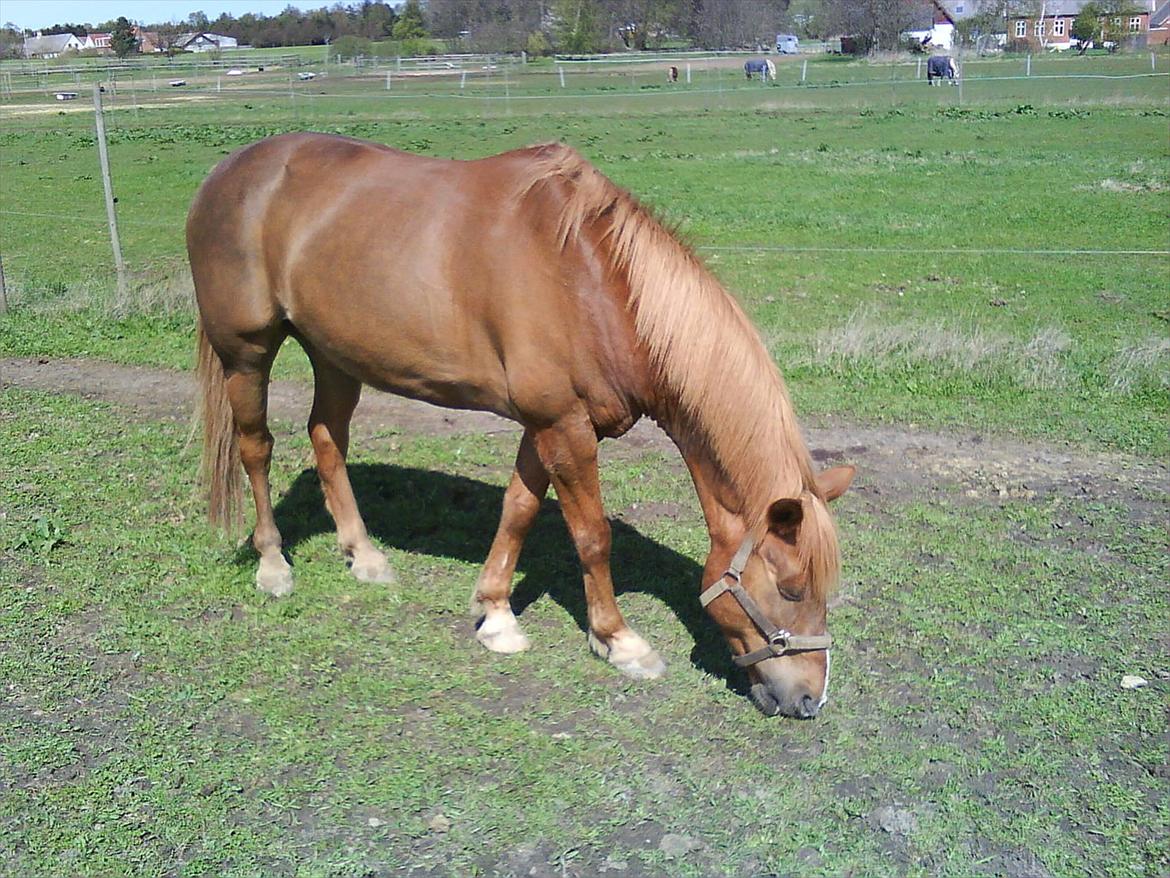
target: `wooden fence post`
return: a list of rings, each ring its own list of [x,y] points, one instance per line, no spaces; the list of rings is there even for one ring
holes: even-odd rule
[[[99,160],[102,174],[107,215],[111,241],[115,262],[119,297],[124,301],[126,294],[126,285],[125,268],[118,233],[114,198],[109,167],[106,137],[101,95],[101,85],[95,83],[93,93],[97,141],[99,153]]]
[[[0,254],[0,315],[7,313],[8,307],[7,300],[6,287],[3,268],[2,254]]]

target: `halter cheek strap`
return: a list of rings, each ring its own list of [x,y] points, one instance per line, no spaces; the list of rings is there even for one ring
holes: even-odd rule
[[[754,548],[753,540],[748,536],[741,545],[726,570],[719,579],[700,594],[700,603],[705,609],[712,601],[729,592],[737,601],[762,634],[767,642],[766,646],[744,655],[733,657],[733,662],[740,667],[748,667],[766,659],[796,652],[815,650],[828,650],[832,643],[831,635],[795,635],[774,625],[742,585],[741,580],[743,571]]]

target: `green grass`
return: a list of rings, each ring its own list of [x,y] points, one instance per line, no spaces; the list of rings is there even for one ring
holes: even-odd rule
[[[1164,79],[1007,80],[1021,60],[972,61],[987,76],[969,81],[960,107],[957,89],[931,89],[910,80],[889,91],[881,83],[891,69],[910,77],[914,67],[819,59],[809,66],[843,81],[874,81],[873,88],[764,88],[735,79],[735,68],[714,72],[727,91],[693,88],[659,96],[627,95],[629,72],[570,73],[571,88],[541,100],[541,74],[517,77],[513,93],[538,99],[501,102],[499,80],[475,85],[493,92],[491,99],[431,94],[457,84],[413,81],[385,92],[379,78],[328,78],[284,91],[233,91],[182,104],[159,102],[122,84],[110,115],[110,144],[124,253],[133,275],[129,297],[111,293],[110,256],[93,135],[85,113],[14,117],[0,136],[0,234],[14,309],[0,321],[0,345],[7,354],[90,356],[183,369],[190,364],[190,284],[184,264],[183,221],[193,191],[212,166],[231,150],[269,134],[306,127],[370,138],[423,154],[468,158],[553,138],[571,143],[674,224],[748,307],[792,383],[801,411],[949,427],[974,422],[991,429],[1157,456],[1170,454],[1170,354],[1166,352],[1169,226],[1164,207],[1170,180]],[[1149,69],[1146,57],[1036,58],[1032,72],[1115,74]],[[884,330],[917,341],[873,350]],[[288,375],[307,375],[303,360],[282,365]],[[1059,251],[1154,251],[1152,255]]]
[[[813,724],[765,720],[737,693],[722,644],[693,601],[706,540],[683,475],[653,455],[614,458],[602,471],[609,509],[655,500],[682,502],[677,517],[615,527],[615,571],[626,615],[665,655],[671,672],[659,683],[629,683],[587,653],[578,565],[552,503],[529,540],[516,589],[534,651],[505,659],[477,647],[463,609],[492,532],[515,441],[506,437],[384,438],[355,449],[354,480],[369,523],[400,573],[396,587],[364,585],[349,579],[335,549],[302,439],[282,440],[274,471],[279,518],[299,580],[293,597],[273,601],[253,590],[251,552],[234,550],[204,528],[192,485],[196,454],[177,425],[129,422],[105,405],[9,389],[0,396],[0,553],[0,678],[0,829],[5,875],[367,875],[415,866],[442,875],[493,874],[513,863],[593,875],[608,856],[627,862],[636,875],[733,875],[792,870],[805,874],[968,876],[1029,855],[1055,876],[1142,876],[1168,867],[1163,685],[1128,693],[1116,685],[1124,672],[1155,678],[1165,659],[1167,540],[1155,509],[1146,517],[1091,498],[971,504],[954,488],[928,499],[845,495],[838,510],[848,568],[843,604],[833,611],[834,673],[831,707]],[[900,836],[873,827],[882,806],[912,812],[917,829]],[[657,841],[671,831],[699,840],[702,849],[668,864]],[[437,813],[451,821],[446,833],[432,828]]]
[[[750,708],[720,640],[694,601],[707,540],[685,471],[653,452],[609,454],[602,470],[607,510],[658,502],[674,511],[636,525],[615,521],[615,575],[624,612],[669,662],[664,681],[632,684],[587,654],[579,566],[551,501],[521,558],[515,598],[534,650],[505,660],[479,649],[463,611],[494,528],[516,438],[498,435],[416,439],[388,432],[355,445],[351,475],[369,527],[400,573],[398,586],[360,585],[343,570],[302,436],[281,434],[273,474],[279,521],[298,579],[291,598],[270,601],[252,587],[254,556],[207,531],[193,484],[197,453],[179,424],[132,420],[111,406],[4,387],[0,401],[0,875],[381,875],[416,868],[430,874],[597,874],[608,856],[635,875],[905,875],[1040,874],[1134,878],[1170,869],[1165,730],[1167,499],[1148,462],[1168,456],[1167,256],[1006,252],[1168,248],[1165,80],[1005,80],[1020,59],[981,64],[960,94],[908,81],[909,67],[824,60],[809,65],[814,86],[795,87],[787,64],[778,87],[746,86],[732,69],[667,95],[656,71],[571,73],[565,94],[549,71],[524,80],[468,83],[473,99],[432,83],[339,78],[271,90],[284,74],[204,100],[150,92],[142,79],[111,93],[110,148],[131,292],[114,293],[91,121],[85,113],[18,115],[40,99],[26,94],[0,108],[0,241],[13,309],[0,319],[3,356],[77,356],[186,370],[194,335],[181,229],[193,189],[222,155],[263,135],[305,127],[371,138],[420,153],[469,158],[546,139],[565,139],[674,223],[746,305],[788,378],[801,415],[1031,437],[1059,459],[1067,445],[1120,450],[1118,478],[1137,467],[1151,482],[1131,496],[1106,475],[1085,475],[1081,491],[1033,489],[1028,499],[973,497],[946,472],[908,473],[905,483],[861,486],[837,502],[846,576],[840,605],[830,612],[835,645],[831,704],[813,724],[765,720]],[[1035,57],[1032,72],[1136,73],[1149,59]],[[665,833],[688,835],[703,847],[670,863],[658,846]],[[917,826],[906,835],[880,829],[881,808],[907,811]],[[291,345],[277,374],[307,378],[305,358]],[[1151,687],[1121,691],[1122,674],[1141,674]]]

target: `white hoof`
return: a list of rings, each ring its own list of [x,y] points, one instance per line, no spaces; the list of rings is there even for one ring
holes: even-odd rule
[[[256,576],[256,585],[259,590],[275,597],[283,597],[291,593],[293,589],[293,579],[291,567],[282,554],[272,554],[261,557],[259,566]]]
[[[527,650],[531,644],[521,629],[511,609],[498,609],[487,612],[476,631],[476,639],[489,650],[503,654],[512,654]]]
[[[652,647],[641,637],[630,629],[626,629],[614,635],[608,645],[589,632],[589,644],[593,653],[606,660],[625,675],[639,679],[657,679],[665,673],[666,667],[664,662]]]
[[[351,574],[360,582],[375,583],[394,583],[396,579],[395,573],[382,553],[376,550],[370,550],[354,556],[350,569]]]

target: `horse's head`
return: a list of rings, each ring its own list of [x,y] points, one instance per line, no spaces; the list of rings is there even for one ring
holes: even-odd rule
[[[840,466],[822,472],[817,478],[817,493],[806,491],[798,498],[776,500],[769,506],[766,531],[758,543],[745,542],[722,577],[708,586],[700,599],[723,632],[735,655],[736,664],[746,668],[750,678],[752,699],[764,714],[814,718],[827,699],[831,641],[826,632],[826,605],[829,589],[837,571],[838,553],[835,529],[825,504],[844,493],[856,473],[852,466]]]

